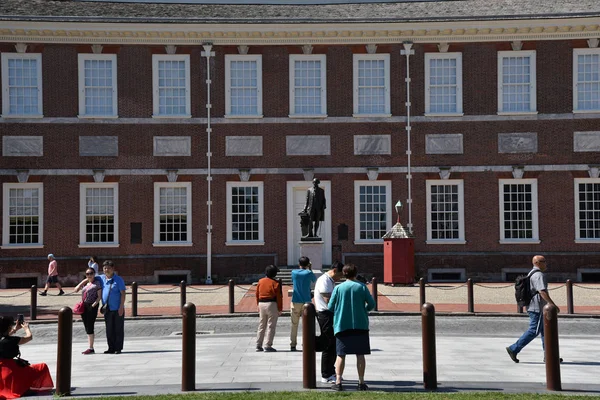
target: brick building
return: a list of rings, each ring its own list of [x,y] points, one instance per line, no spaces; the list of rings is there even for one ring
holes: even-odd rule
[[[216,1],[94,1],[3,0],[0,4],[0,40],[2,92],[0,180],[3,189],[0,262],[1,288],[43,282],[48,252],[57,256],[61,275],[73,282],[81,275],[90,254],[113,259],[127,281],[156,282],[164,279],[217,282],[232,277],[251,279],[269,264],[294,265],[298,257],[300,228],[297,215],[312,177],[319,177],[329,202],[322,230],[325,265],[337,260],[356,263],[363,273],[383,276],[382,237],[397,218],[393,206],[400,199],[405,205],[400,220],[414,230],[417,274],[430,280],[507,279],[529,268],[532,254],[543,253],[549,258],[552,279],[598,280],[600,265],[600,23],[600,3],[594,0],[368,2],[350,1],[345,4],[220,4]]]

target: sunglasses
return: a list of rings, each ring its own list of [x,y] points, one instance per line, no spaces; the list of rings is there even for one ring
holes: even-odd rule
[[[95,275],[95,273],[94,272],[88,273],[86,271],[86,276]]]

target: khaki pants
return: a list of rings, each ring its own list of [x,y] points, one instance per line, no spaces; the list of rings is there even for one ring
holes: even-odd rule
[[[292,302],[290,307],[291,319],[290,347],[296,347],[297,343],[297,335],[299,323],[300,318],[302,314],[304,303],[296,303]]]
[[[258,302],[259,316],[259,323],[256,343],[257,347],[262,347],[265,336],[265,330],[266,332],[266,340],[265,347],[272,347],[273,341],[276,331],[276,327],[279,314],[276,302]]]

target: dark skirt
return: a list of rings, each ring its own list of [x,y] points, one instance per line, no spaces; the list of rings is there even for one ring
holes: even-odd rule
[[[346,330],[336,334],[336,354],[342,356],[349,354],[364,355],[372,353],[370,349],[369,330]]]

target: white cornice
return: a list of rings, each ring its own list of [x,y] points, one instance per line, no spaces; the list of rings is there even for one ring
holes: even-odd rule
[[[53,43],[147,44],[194,45],[210,42],[215,45],[244,45],[319,44],[339,44],[400,43],[404,41],[419,43],[437,43],[550,40],[588,39],[600,36],[600,20],[593,18],[505,21],[471,21],[419,23],[325,24],[147,24],[20,22],[3,22],[0,31],[0,42]]]

